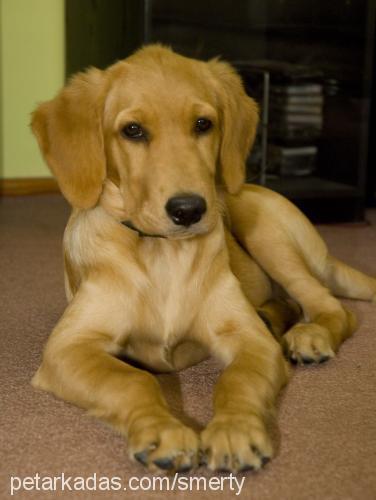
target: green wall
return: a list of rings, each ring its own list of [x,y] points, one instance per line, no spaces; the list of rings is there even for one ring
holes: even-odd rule
[[[30,114],[38,102],[51,98],[63,84],[65,72],[64,61],[64,0],[0,0],[0,161],[0,176],[4,178],[43,177],[50,175],[42,160],[34,138],[29,130]]]

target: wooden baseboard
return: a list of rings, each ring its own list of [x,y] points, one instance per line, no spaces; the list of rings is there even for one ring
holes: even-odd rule
[[[47,178],[22,178],[0,179],[0,194],[4,196],[12,196],[31,195],[45,193],[54,193],[59,192],[59,188],[55,179],[46,177]]]

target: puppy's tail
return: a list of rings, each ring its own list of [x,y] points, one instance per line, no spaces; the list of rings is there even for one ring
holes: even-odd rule
[[[325,286],[331,290],[334,295],[345,298],[364,300],[376,302],[376,279],[365,274],[355,269],[336,258],[330,255],[327,255],[325,266],[320,273],[320,277]]]

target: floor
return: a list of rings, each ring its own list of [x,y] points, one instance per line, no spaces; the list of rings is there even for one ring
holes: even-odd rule
[[[241,490],[223,474],[213,475],[203,469],[196,470],[174,485],[175,491],[161,491],[157,483],[155,491],[131,491],[131,487],[152,488],[151,478],[140,465],[128,461],[123,438],[102,423],[85,415],[82,410],[32,388],[29,382],[39,363],[43,345],[65,307],[61,250],[62,233],[70,210],[58,194],[4,199],[0,204],[0,268],[1,291],[0,310],[0,407],[0,499],[10,498],[11,476],[14,496],[24,499],[63,498],[93,499],[131,498],[160,499],[172,496],[176,499],[215,498],[236,498],[255,500],[376,500],[376,305],[362,302],[347,301],[347,305],[359,316],[359,328],[355,335],[344,344],[336,358],[328,363],[315,367],[296,367],[292,380],[279,399],[278,428],[274,431],[278,452],[276,457],[262,472],[239,475]],[[218,374],[218,367],[214,361],[209,360],[181,373],[159,377],[165,394],[175,413],[197,428],[203,426],[211,416],[211,392]],[[376,275],[376,211],[370,211],[367,216],[369,224],[318,227],[333,254],[366,272]],[[84,480],[91,491],[70,491],[73,479],[78,489]],[[193,483],[192,491],[187,490],[189,478],[206,478],[200,483]],[[56,492],[49,491],[56,475]],[[66,480],[71,477],[70,482],[62,483],[63,472]]]

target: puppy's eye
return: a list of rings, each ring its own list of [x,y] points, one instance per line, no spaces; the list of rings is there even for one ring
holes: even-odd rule
[[[142,126],[135,122],[131,122],[126,125],[122,128],[121,133],[124,137],[131,139],[137,140],[142,139],[146,137],[146,133]]]
[[[204,133],[211,129],[213,125],[211,121],[211,120],[208,119],[203,117],[199,117],[201,118],[198,118],[195,124],[195,132],[199,134]]]

